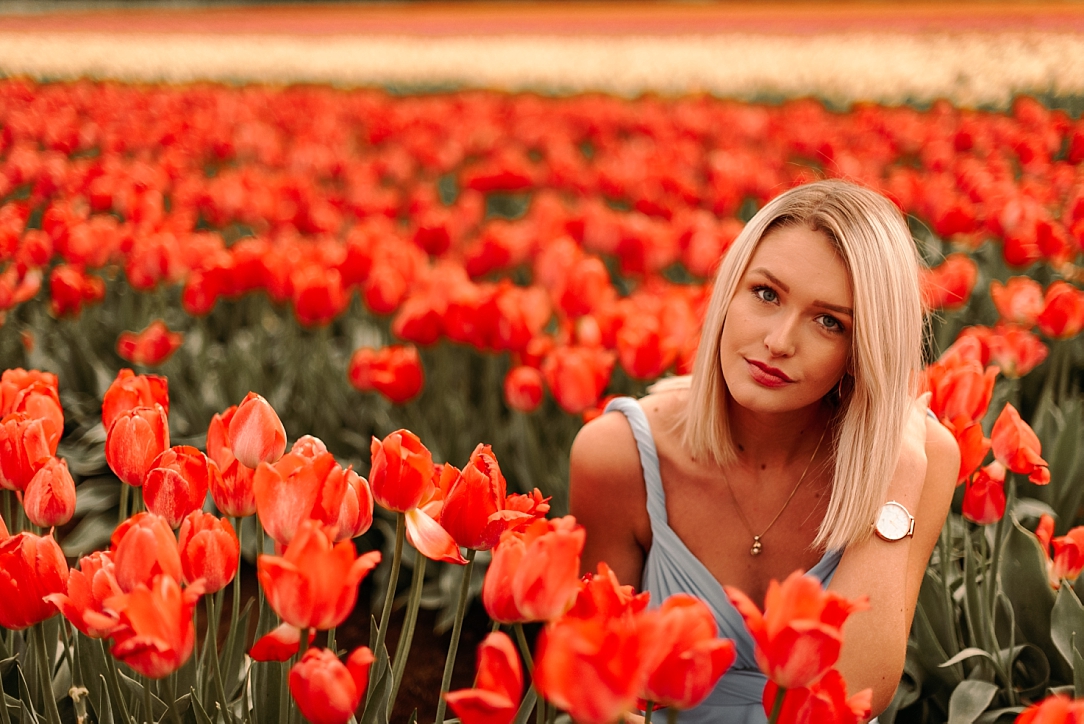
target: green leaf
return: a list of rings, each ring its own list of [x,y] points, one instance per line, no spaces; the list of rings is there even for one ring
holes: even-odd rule
[[[1005,707],[986,711],[976,720],[976,724],[1007,724],[1015,720],[1019,714],[1026,708],[1022,706],[1016,706],[1012,707]]]
[[[412,713],[408,720],[407,724],[417,724],[418,716],[418,711],[416,707]]]
[[[1073,643],[1074,639],[1084,642],[1084,608],[1071,587],[1063,584],[1059,590],[1051,614],[1051,637],[1054,644],[1066,663],[1072,664],[1074,660],[1073,652],[1074,648]]]
[[[954,657],[938,665],[942,667],[952,666],[965,660],[977,656],[982,656],[994,662],[995,657],[988,652],[982,649],[973,647],[969,647],[961,651]]]
[[[366,705],[359,724],[388,724],[389,713],[387,707],[392,685],[391,666],[390,668],[386,647],[382,647],[370,671],[370,680],[376,682],[370,685],[370,692],[366,697]]]
[[[999,690],[998,686],[989,682],[974,680],[966,680],[955,688],[950,699],[948,724],[972,724],[988,707]]]
[[[195,694],[195,688],[190,689],[190,693],[192,704],[192,710],[195,714],[197,724],[214,724],[214,723],[201,704]]]
[[[1011,668],[1013,686],[1019,697],[1038,697],[1047,689],[1050,682],[1051,667],[1048,659],[1043,651],[1033,644],[1026,643],[1015,647],[1000,650],[997,655],[1003,669],[1007,671]]]
[[[237,628],[239,635],[234,636],[232,650],[223,652],[220,658],[223,678],[227,696],[231,699],[235,698],[244,682],[241,674],[245,659],[246,647],[245,635],[248,630],[248,623],[253,609],[254,599],[249,598],[239,617]]]
[[[532,685],[521,703],[513,724],[526,724],[532,712],[535,708],[537,700],[537,692]]]
[[[71,532],[64,536],[61,545],[64,553],[71,559],[105,547],[116,525],[116,515],[93,513],[88,515],[81,520]]]

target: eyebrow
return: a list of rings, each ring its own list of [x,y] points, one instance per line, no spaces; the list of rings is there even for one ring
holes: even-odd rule
[[[759,267],[751,270],[752,273],[759,273],[767,278],[786,293],[790,292],[790,287],[766,269]],[[833,304],[819,300],[814,300],[813,305],[841,313],[853,317],[853,310],[848,307]]]

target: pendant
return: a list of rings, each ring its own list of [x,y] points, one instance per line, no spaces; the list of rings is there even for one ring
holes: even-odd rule
[[[762,550],[762,544],[760,540],[760,535],[754,537],[754,541],[752,546],[750,550],[750,555],[755,556],[759,555]]]

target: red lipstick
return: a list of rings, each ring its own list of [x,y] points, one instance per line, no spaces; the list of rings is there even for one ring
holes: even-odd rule
[[[758,361],[754,360],[745,360],[749,366],[750,375],[757,383],[770,388],[777,388],[795,382],[780,370]]]

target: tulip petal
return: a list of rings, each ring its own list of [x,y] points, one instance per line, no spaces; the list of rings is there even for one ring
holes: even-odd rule
[[[458,546],[452,536],[431,517],[420,509],[415,508],[406,512],[406,534],[409,541],[415,548],[429,559],[460,564],[466,564],[466,560],[462,555]]]

